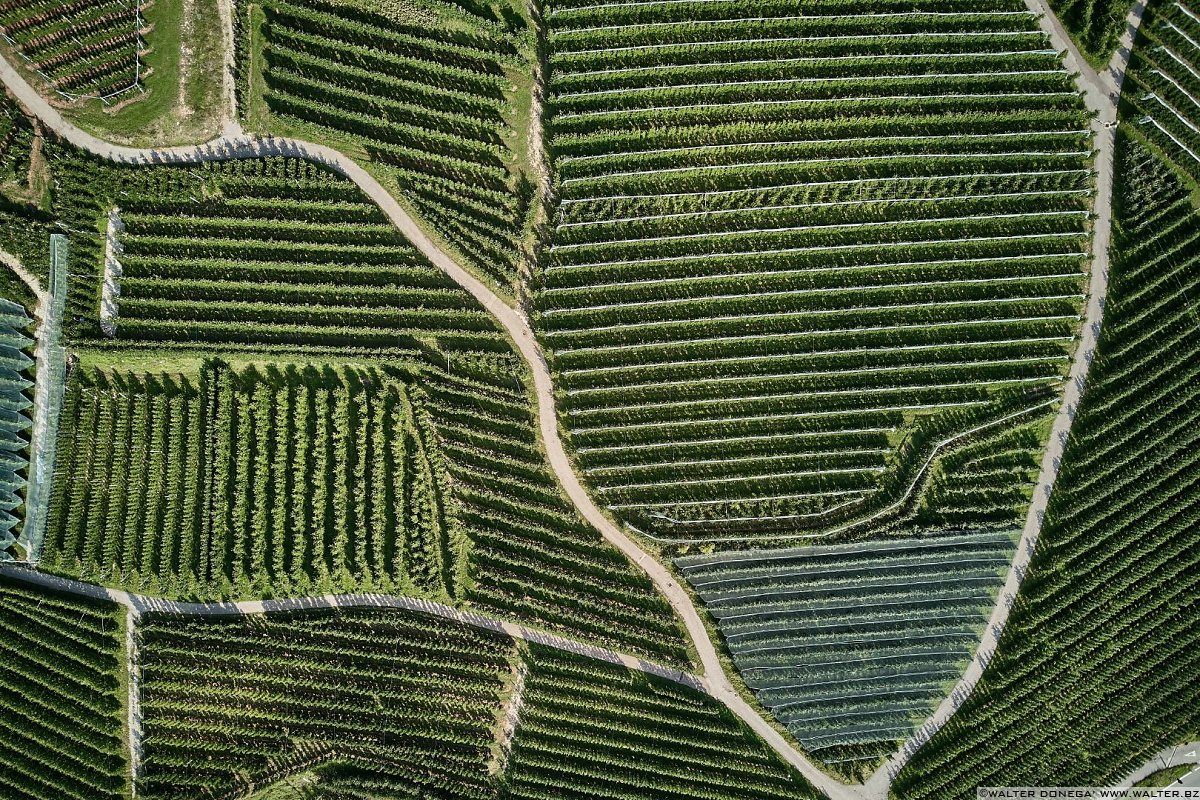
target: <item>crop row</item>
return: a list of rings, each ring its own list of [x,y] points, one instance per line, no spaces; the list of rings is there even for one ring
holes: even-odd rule
[[[61,596],[6,580],[0,583],[0,654],[4,663],[3,686],[5,701],[0,708],[0,728],[8,743],[5,769],[0,774],[0,793],[13,797],[52,797],[70,800],[116,799],[127,796],[127,767],[121,722],[122,704],[119,692],[123,662],[122,616],[116,606]]]
[[[183,376],[141,376],[129,373],[74,375],[64,406],[65,415],[47,549],[57,552],[57,564],[78,563],[81,574],[92,579],[210,594],[278,591],[285,594],[359,586],[389,591],[411,586],[438,596],[452,590],[453,563],[440,489],[414,407],[403,385],[376,372],[290,367],[234,372],[220,363],[209,363],[196,380]]]
[[[543,257],[536,316],[565,396],[567,426],[596,492],[640,530],[667,538],[703,538],[723,516],[751,536],[816,525],[829,510],[892,484],[905,466],[888,446],[869,456],[849,449],[838,431],[907,434],[938,427],[958,410],[984,406],[999,395],[1054,386],[1064,371],[1081,305],[1090,203],[1090,135],[1079,96],[1029,10],[1015,1],[982,9],[921,2],[885,8],[864,1],[792,8],[766,0],[753,3],[550,4],[548,131],[558,193],[554,235]],[[1012,472],[963,486],[956,501],[962,522],[995,522],[999,505],[1018,504],[1025,476]],[[723,447],[732,455],[689,463],[688,455]],[[785,436],[797,433],[821,435],[810,442]]]
[[[474,604],[502,613],[535,616],[562,630],[582,630],[614,647],[631,647],[664,660],[678,660],[678,632],[665,602],[646,579],[632,575],[627,563],[616,551],[602,545],[594,530],[583,524],[560,498],[553,476],[548,471],[531,422],[524,388],[513,385],[509,363],[480,364],[472,380],[464,379],[460,371],[431,368],[424,372],[430,416],[435,419],[459,502],[459,520],[472,543],[470,558],[474,580],[469,596]]]
[[[56,90],[67,96],[107,96],[137,86],[140,76],[140,59],[145,47],[141,37],[145,30],[140,13],[143,0],[101,0],[97,2],[66,4],[24,0],[16,3],[6,3],[0,14],[0,32]]]
[[[830,749],[877,744],[884,749],[907,735],[940,698],[943,684],[956,677],[985,618],[1014,548],[1011,536],[1002,532],[907,539],[896,538],[868,545],[852,544],[681,558],[676,562],[712,614],[743,678],[759,700],[809,749],[825,757]]]
[[[31,150],[35,133],[32,124],[15,104],[7,103],[0,106],[0,163],[0,172],[5,180],[14,180],[19,184],[27,182],[30,163]]]
[[[519,236],[525,217],[510,166],[512,156],[504,139],[512,132],[505,117],[510,111],[512,89],[504,68],[513,55],[513,43],[487,28],[398,25],[393,19],[323,0],[273,0],[265,4],[265,103],[274,114],[359,139],[372,159],[394,168],[402,192],[435,229],[461,251],[475,268],[507,287],[515,278]]]
[[[802,798],[814,796],[814,790],[794,774],[714,701],[698,692],[627,670],[533,646],[530,651],[520,723],[505,775],[507,796],[532,800],[570,800],[602,796],[623,800],[685,795],[710,800],[733,798]]]
[[[445,797],[475,798],[490,796],[487,763],[510,645],[506,640],[459,625],[396,612],[350,611],[269,615],[260,619],[203,620],[153,616],[138,629],[146,752],[137,794],[152,798],[237,797],[276,781],[310,771],[331,787],[373,780],[395,792],[418,785]]]
[[[935,466],[929,487],[921,494],[920,507],[914,512],[917,523],[924,526],[955,527],[969,520],[991,524],[1021,524],[1030,489],[1036,477],[1040,462],[1036,455],[1043,445],[1037,421],[1018,427],[1001,430],[940,457]]]
[[[5,552],[15,541],[19,507],[23,504],[28,468],[28,435],[32,425],[30,408],[33,404],[26,393],[33,385],[27,375],[34,363],[30,353],[33,342],[26,333],[31,321],[24,307],[7,299],[0,299],[0,410],[0,560],[6,556]]]
[[[1120,36],[1124,31],[1129,10],[1122,0],[1050,0],[1050,6],[1084,52],[1095,63],[1107,65],[1119,43]]]
[[[136,170],[111,170],[78,158],[63,172],[65,205],[82,210],[73,218],[73,264],[100,263],[102,247],[85,233],[116,204],[125,218],[121,293],[114,347],[164,349],[204,357],[215,347],[240,353],[257,362],[303,358],[340,365],[351,355],[356,367],[386,355],[388,379],[407,387],[410,400],[425,411],[416,417],[430,458],[442,464],[453,490],[438,493],[454,521],[453,558],[434,560],[438,583],[485,611],[669,662],[681,659],[681,637],[667,606],[648,581],[573,512],[544,462],[517,354],[475,302],[401,239],[367,246],[352,239],[358,229],[383,239],[382,216],[348,181],[319,166],[289,157]],[[292,540],[275,532],[283,520],[248,503],[235,507],[243,532],[237,561],[219,562],[214,575],[231,582],[234,562],[243,576],[270,575],[276,593],[305,591],[298,580],[279,586],[292,573],[337,586],[331,560],[310,551],[313,563],[273,566]],[[347,532],[324,535],[324,524],[339,517],[320,516],[313,524],[323,545],[350,542],[346,555],[330,554],[352,566],[351,582],[395,574],[388,556],[379,562],[375,545]],[[149,254],[139,228],[165,226],[173,231],[224,226],[229,221],[231,233],[220,239],[196,239],[205,250],[186,256],[169,248]],[[74,270],[71,285],[73,334],[96,340],[99,281]],[[199,440],[168,444],[170,458],[197,459],[208,445]],[[261,472],[252,459],[242,466],[234,449],[232,474],[281,474],[275,467]],[[149,577],[122,569],[114,578],[144,590]],[[173,318],[138,316],[138,301],[169,311]],[[239,418],[249,430],[258,430],[257,400]],[[341,243],[313,243],[305,232],[319,228]],[[264,542],[244,520],[270,519]],[[324,496],[333,501],[340,489],[330,476]],[[262,323],[236,318],[242,309],[253,309]],[[350,505],[345,519],[372,519]],[[267,414],[266,427],[283,430],[275,415]],[[319,316],[329,327],[296,324]],[[249,580],[230,589],[245,594],[254,588]],[[172,561],[168,575],[191,571]],[[299,533],[309,523],[290,525],[287,530]],[[399,328],[400,318],[419,324]],[[343,219],[346,232],[332,230]],[[161,237],[167,245],[184,239]]]
[[[127,338],[246,339],[275,328],[292,340],[331,343],[349,340],[348,331],[372,329],[376,338],[388,331],[398,338],[436,330],[461,340],[494,338],[495,324],[483,313],[469,308],[470,299],[424,261],[373,206],[360,199],[319,200],[319,179],[308,196],[277,199],[247,192],[252,186],[220,184],[229,193],[199,201],[164,201],[156,191],[142,208],[139,195],[128,193],[122,211],[122,276],[117,333]]]
[[[1142,116],[1138,121],[1139,133],[1176,164],[1184,175],[1195,175],[1200,169],[1200,14],[1183,2],[1163,2],[1147,13],[1139,42],[1128,69],[1129,86],[1124,95],[1126,102]]]
[[[1200,468],[1196,454],[1198,420],[1194,296],[1200,285],[1200,221],[1187,187],[1198,172],[1181,173],[1140,136],[1139,111],[1126,112],[1118,136],[1116,227],[1105,324],[1029,572],[997,651],[977,688],[949,724],[918,752],[894,784],[898,798],[958,798],[964,785],[1103,784],[1118,782],[1167,742],[1187,741],[1200,701],[1194,679],[1200,638],[1195,532],[1200,516]],[[1151,8],[1158,20],[1180,6],[1168,0]],[[1151,54],[1157,28],[1152,14],[1146,43]]]

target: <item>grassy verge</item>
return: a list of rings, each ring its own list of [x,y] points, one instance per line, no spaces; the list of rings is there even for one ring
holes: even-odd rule
[[[1198,767],[1194,764],[1182,764],[1155,772],[1135,784],[1138,787],[1165,787],[1174,783]]]
[[[98,100],[86,100],[66,110],[64,115],[78,126],[104,139],[136,146],[174,145],[203,142],[215,137],[219,131],[223,111],[222,98],[223,41],[218,23],[218,0],[156,0],[145,12],[146,21],[154,26],[147,39],[149,50],[142,65],[147,71],[141,96],[122,98],[116,103],[106,106]]]

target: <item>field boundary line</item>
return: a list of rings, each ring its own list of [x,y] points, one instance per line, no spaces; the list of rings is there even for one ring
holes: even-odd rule
[[[222,136],[201,145],[158,148],[136,148],[117,145],[91,135],[70,123],[22,77],[7,59],[0,58],[0,80],[25,108],[54,133],[76,147],[119,164],[148,165],[188,164],[268,156],[291,156],[327,165],[355,183],[388,217],[400,232],[434,265],[471,294],[505,329],[530,369],[536,401],[537,424],[549,466],[580,516],[652,580],[680,619],[704,669],[697,685],[726,706],[819,791],[834,800],[863,800],[863,787],[846,785],[815,765],[741,696],[730,681],[706,627],[689,595],[666,567],[646,551],[600,510],[576,475],[559,431],[554,386],[547,362],[526,315],[509,304],[438,246],[382,185],[361,166],[334,148],[289,138],[241,135]],[[588,654],[590,647],[559,637],[552,637],[563,649]],[[126,604],[132,601],[129,594],[100,589],[102,597]],[[550,635],[526,629],[534,642]],[[290,601],[263,601],[263,608]],[[486,625],[520,627],[488,620]]]
[[[196,617],[231,617],[330,609],[387,609],[427,615],[506,636],[513,640],[530,642],[668,680],[706,694],[711,694],[706,680],[692,674],[620,652],[599,647],[519,624],[500,620],[477,613],[459,610],[435,601],[381,594],[324,595],[285,599],[239,601],[187,602],[156,598],[41,572],[30,565],[14,562],[0,562],[0,575],[27,584],[80,597],[119,604],[125,611],[124,662],[127,674],[127,745],[130,759],[131,797],[136,797],[137,780],[141,777],[143,722],[141,708],[137,639],[137,625],[144,614],[160,614]]]

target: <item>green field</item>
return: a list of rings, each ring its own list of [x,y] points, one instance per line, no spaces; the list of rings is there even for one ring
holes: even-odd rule
[[[265,618],[196,620],[167,617],[150,617],[139,629],[146,753],[137,795],[149,798],[241,798],[302,774],[321,797],[419,798],[428,797],[473,799],[494,796],[486,768],[512,647],[506,640],[424,617],[390,612],[352,611],[334,614],[273,615]]]
[[[1195,531],[1200,514],[1195,436],[1200,432],[1196,294],[1200,278],[1200,204],[1194,191],[1200,174],[1200,160],[1192,158],[1200,106],[1187,106],[1200,92],[1200,22],[1186,4],[1169,0],[1151,5],[1132,62],[1118,145],[1116,222],[1110,290],[1098,352],[1022,598],[980,688],[943,732],[921,751],[895,787],[899,798],[965,797],[965,785],[1026,785],[1052,780],[1062,785],[1116,782],[1162,748],[1192,739],[1200,728],[1200,699],[1195,688],[1198,597]]]
[[[1102,68],[1108,65],[1118,46],[1120,37],[1125,31],[1129,5],[1115,0],[1050,0],[1050,6],[1069,31],[1087,60],[1096,68]]]
[[[703,797],[709,800],[811,798],[818,795],[714,701],[691,690],[622,669],[536,647],[531,649],[520,725],[504,779],[506,791],[501,796],[515,800],[579,800],[602,797],[617,800],[642,800],[646,798]]]
[[[421,257],[351,183],[314,164],[281,158],[150,169],[111,168],[62,149],[53,161],[62,180],[57,202],[76,230],[72,246],[73,267],[68,298],[68,332],[101,372],[73,371],[59,441],[56,492],[44,563],[59,571],[150,592],[200,597],[291,595],[328,591],[397,590],[457,601],[668,661],[683,658],[680,631],[648,581],[579,519],[560,494],[538,446],[525,377],[507,340],[469,295]],[[120,207],[118,288],[111,339],[101,328],[106,220],[114,207]],[[240,366],[217,391],[199,363],[210,357],[238,358]],[[398,441],[392,432],[411,427],[422,452],[395,456]],[[136,464],[121,456],[132,446],[147,455]],[[392,482],[404,463],[408,468],[404,492]],[[292,497],[290,513],[267,499]]]
[[[1137,134],[1155,154],[1176,166],[1175,178],[1185,182],[1193,193],[1200,192],[1200,111],[1200,14],[1182,2],[1159,2],[1151,6],[1143,23],[1129,71],[1128,91],[1123,96],[1128,105],[1128,119],[1136,126]]]
[[[6,4],[0,15],[0,25],[7,43],[38,76],[56,93],[65,99],[90,98],[114,100],[124,94],[141,88],[142,59],[145,51],[142,35],[150,30],[141,15],[142,0],[111,0],[67,6],[59,13],[50,2],[19,1]]]
[[[0,110],[0,721],[5,736],[0,800],[904,800],[970,800],[979,786],[1115,785],[1159,750],[1200,736],[1200,373],[1200,8],[1194,0],[1151,0],[1145,10],[1101,0],[0,0],[0,52],[11,68]],[[1134,52],[1117,48],[1127,19],[1142,20]],[[1091,67],[1069,72],[1075,45]]]
[[[48,593],[0,578],[0,664],[4,665],[0,687],[0,725],[6,742],[5,767],[0,772],[0,796],[15,798],[60,798],[67,800],[117,800],[127,797],[128,767],[124,736],[124,617],[114,606]]]
[[[99,135],[134,144],[176,144],[210,139],[218,135],[222,117],[221,60],[223,46],[218,25],[211,24],[219,6],[216,0],[95,0],[81,3],[52,3],[25,0],[7,4],[0,14],[0,30],[6,38],[0,49],[23,66],[35,84],[67,107],[66,112],[73,122]]]
[[[1192,739],[1200,726],[1200,694],[1195,684],[1200,626],[1196,526],[1200,518],[1197,436],[1200,432],[1196,293],[1200,288],[1200,212],[1177,173],[1146,148],[1136,111],[1125,119],[1119,154],[1119,214],[1109,298],[1101,341],[1030,572],[991,667],[964,706],[897,779],[895,795],[906,800],[974,797],[974,785],[1113,785],[1163,748]]]
[[[1083,104],[1033,15],[1019,2],[854,2],[785,4],[752,2],[549,5],[549,144],[556,168],[555,228],[542,264],[537,318],[561,387],[565,426],[596,496],[614,515],[663,542],[750,540],[828,528],[867,516],[904,498],[936,441],[963,437],[985,423],[996,436],[1055,394],[1066,368],[1079,320],[1087,246],[1091,143]],[[961,474],[949,482],[974,496],[952,514],[957,524],[1016,523],[1029,478],[1020,472],[973,484]],[[1036,454],[1042,443],[1025,439],[1017,449]]]
[[[75,372],[67,392],[61,425],[70,431],[61,443],[46,549],[55,554],[42,562],[47,569],[78,567],[81,575],[93,581],[146,587],[153,593],[215,595],[313,594],[361,589],[448,597],[457,591],[458,573],[465,569],[466,545],[446,506],[446,473],[427,411],[402,377],[378,371],[324,365],[232,369],[221,362],[204,362],[197,375]]]
[[[246,28],[239,82],[248,127],[332,143],[373,165],[387,188],[393,191],[479,274],[510,295],[521,293],[522,239],[534,190],[524,165],[529,97],[527,20],[512,10],[504,25],[435,6],[425,12],[329,0],[239,0],[237,15]]]

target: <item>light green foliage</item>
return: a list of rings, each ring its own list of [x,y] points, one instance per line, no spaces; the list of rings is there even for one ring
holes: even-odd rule
[[[266,17],[262,28],[264,104],[272,116],[305,135],[332,136],[387,169],[403,195],[440,236],[461,252],[471,267],[494,280],[504,291],[513,291],[520,254],[519,245],[532,192],[515,160],[517,142],[525,132],[512,121],[514,82],[527,82],[527,65],[511,32],[460,13],[445,22],[429,9],[424,14],[378,13],[362,5],[334,0],[270,0],[261,5]]]
[[[61,429],[65,452],[87,442],[75,452],[127,469],[117,455],[132,446],[180,464],[183,475],[207,453],[226,452],[224,471],[185,482],[198,487],[196,500],[176,499],[185,515],[167,527],[184,537],[170,545],[178,555],[191,540],[193,567],[139,554],[147,542],[167,542],[138,531],[156,529],[134,502],[127,510],[119,487],[131,477],[115,471],[111,489],[84,481],[58,489],[79,507],[61,517],[61,539],[47,551],[47,563],[152,590],[184,593],[295,594],[310,589],[389,588],[445,597],[662,660],[682,660],[681,636],[667,604],[619,553],[582,522],[562,496],[538,443],[525,376],[511,345],[473,298],[420,256],[351,183],[314,164],[283,158],[152,169],[116,169],[60,149],[55,155],[65,177],[58,207],[73,224],[72,249],[73,268],[68,319],[71,336],[119,374],[127,357],[147,366],[157,357],[218,354],[260,364],[291,363],[376,365],[378,375],[401,375],[419,442],[437,491],[405,498],[404,513],[422,524],[376,523],[375,511],[393,503],[359,486],[368,466],[378,470],[376,455],[353,451],[371,414],[326,430],[332,462],[311,465],[311,494],[328,513],[281,515],[266,506],[257,486],[298,498],[301,487],[273,489],[282,441],[272,432],[261,449],[233,449],[263,431],[340,414],[341,399],[281,422],[277,394],[256,392],[243,414],[228,404],[202,414],[225,438],[203,439],[196,427],[168,425],[173,440],[159,446],[141,441],[133,424],[155,429],[155,412],[140,401],[107,422],[101,437],[90,433],[87,414]],[[124,226],[115,339],[102,337],[98,322],[104,230],[109,209],[119,205]],[[323,546],[308,564],[291,561],[285,543],[313,535]],[[389,547],[429,554],[396,568]],[[87,499],[91,491],[116,501],[112,514]],[[187,503],[221,502],[206,518]],[[97,513],[110,521],[94,529],[82,521]],[[233,476],[231,484],[216,484],[217,475]],[[439,497],[438,508],[417,498]]]
[[[455,554],[443,497],[445,477],[433,471],[428,453],[436,448],[401,376],[373,370],[313,366],[233,370],[219,362],[207,362],[197,376],[74,373],[64,407],[63,430],[48,539],[46,567],[76,571],[84,578],[166,593],[195,593],[201,596],[314,594],[334,590],[414,591],[442,599],[454,593]]]
[[[0,24],[24,60],[55,91],[66,98],[114,96],[139,89],[143,35],[146,31],[140,12],[142,0],[100,0],[62,8],[49,2],[9,3],[0,14]]]
[[[1066,371],[1082,304],[1092,143],[1083,104],[1035,17],[1020,0],[930,2],[858,0],[613,4],[563,0],[548,6],[550,140],[558,198],[551,241],[543,260],[537,320],[552,356],[580,466],[604,505],[639,530],[667,540],[757,537],[831,528],[903,500],[936,444],[991,422],[987,437],[1030,421],[1012,415],[1053,398]],[[958,524],[1011,523],[1030,480],[1020,471],[998,480],[991,497],[946,512]]]

